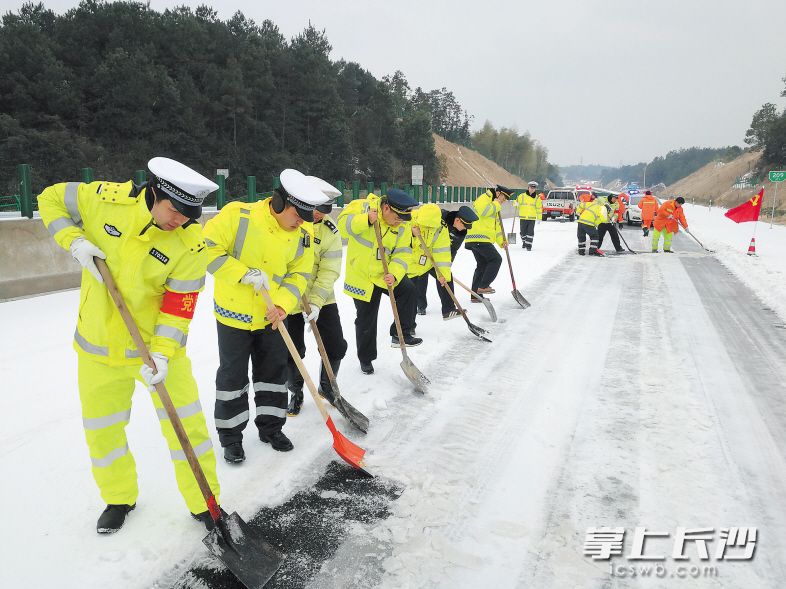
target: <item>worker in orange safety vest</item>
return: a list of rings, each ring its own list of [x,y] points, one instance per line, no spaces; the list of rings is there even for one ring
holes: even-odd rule
[[[664,234],[664,247],[663,251],[666,253],[673,253],[671,249],[671,244],[674,234],[677,233],[680,225],[687,230],[688,226],[682,206],[685,202],[683,197],[677,197],[676,199],[668,200],[659,208],[653,223],[652,251],[657,253],[661,234]]]
[[[641,214],[643,235],[646,237],[649,233],[649,229],[652,225],[653,220],[658,210],[659,206],[658,200],[652,195],[651,191],[647,190],[642,198],[637,205],[641,210]]]

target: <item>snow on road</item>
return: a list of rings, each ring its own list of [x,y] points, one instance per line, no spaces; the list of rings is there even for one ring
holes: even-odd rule
[[[510,283],[504,262],[493,299],[501,321],[493,325],[477,305],[467,305],[475,322],[491,331],[492,345],[476,340],[461,321],[441,322],[434,284],[429,285],[429,316],[418,318],[418,333],[426,342],[409,356],[434,383],[426,397],[414,396],[399,368],[400,355],[386,346],[390,309],[381,306],[377,371],[371,378],[360,373],[355,356],[352,301],[342,295],[338,299],[350,348],[338,379],[346,396],[372,420],[368,436],[359,437],[338,417],[338,426],[365,449],[370,470],[400,483],[405,491],[391,506],[392,517],[366,526],[357,526],[309,585],[313,587],[543,587],[668,586],[667,580],[612,578],[608,561],[594,561],[582,552],[587,527],[624,526],[627,553],[635,526],[675,534],[676,527],[758,526],[760,536],[754,561],[717,562],[718,576],[678,581],[680,586],[777,587],[786,572],[786,517],[780,505],[786,486],[786,409],[784,403],[786,336],[782,321],[712,257],[702,253],[681,234],[675,241],[676,256],[646,255],[592,259],[575,257],[575,224],[547,222],[537,226],[534,252],[511,248],[518,285],[534,306],[521,311],[509,295]],[[0,586],[148,587],[203,555],[200,526],[189,518],[173,482],[167,454],[149,399],[140,385],[128,433],[139,468],[141,499],[123,531],[111,537],[97,537],[93,526],[102,506],[91,479],[76,390],[76,358],[70,347],[78,295],[74,291],[0,304],[2,392],[0,396],[0,468],[4,474],[0,500],[8,508],[2,559]],[[223,504],[249,518],[260,505],[275,505],[314,483],[334,455],[315,408],[307,401],[303,413],[286,424],[296,450],[277,455],[246,430],[247,463],[236,469],[218,461]],[[208,291],[201,296],[188,344],[211,431],[213,384],[217,354]],[[735,224],[698,208],[686,215],[704,244],[733,253]],[[753,261],[742,253],[736,264],[772,269],[744,273],[758,294],[767,295],[767,281],[783,270],[767,256]],[[475,260],[463,249],[456,262],[458,276],[468,283]],[[646,248],[638,230],[622,231],[633,249]],[[690,561],[666,560],[663,566],[701,564],[689,542]],[[670,545],[656,538],[652,550],[670,554]],[[316,372],[317,356],[310,345],[306,363]],[[784,229],[775,228],[772,239],[784,239]]]

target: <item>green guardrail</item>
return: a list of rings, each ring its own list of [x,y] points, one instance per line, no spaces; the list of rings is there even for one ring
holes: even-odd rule
[[[383,181],[378,183],[367,180],[362,186],[360,180],[353,180],[348,184],[344,179],[332,183],[341,193],[336,200],[336,204],[341,208],[347,203],[373,193],[384,194],[391,188],[403,190],[411,195],[420,203],[468,203],[477,199],[487,188],[474,186],[430,185],[414,185]],[[20,211],[22,216],[32,218],[37,205],[31,189],[31,165],[21,163],[17,168],[18,193],[0,197],[0,211]],[[274,190],[280,187],[280,180],[278,176],[272,178],[269,191],[258,191],[257,176],[246,176],[246,194],[229,195],[226,186],[227,179],[222,175],[215,175],[215,181],[218,187],[214,197],[217,208],[221,209],[228,203],[234,201],[254,202],[271,196]],[[80,169],[79,176],[83,182],[94,182],[94,169],[86,167]],[[147,180],[147,171],[138,169],[134,174],[134,181],[138,186]],[[515,189],[518,193],[524,190]]]

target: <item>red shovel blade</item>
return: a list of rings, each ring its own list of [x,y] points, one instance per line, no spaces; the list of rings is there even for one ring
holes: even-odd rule
[[[333,447],[339,456],[352,467],[359,470],[369,477],[374,476],[365,470],[362,460],[366,451],[352,442],[339,432],[333,422],[329,415],[325,423],[333,436]]]

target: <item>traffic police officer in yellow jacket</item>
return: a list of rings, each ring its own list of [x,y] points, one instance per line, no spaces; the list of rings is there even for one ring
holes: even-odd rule
[[[589,255],[604,256],[604,253],[598,249],[599,245],[599,236],[598,227],[607,220],[606,211],[605,206],[597,200],[597,196],[594,192],[590,194],[589,201],[579,203],[576,210],[578,216],[577,223],[577,228],[578,250],[579,255],[585,255],[586,251],[586,241],[589,236],[590,241],[589,250]]]
[[[335,223],[329,215],[332,209],[332,201],[342,193],[333,186],[321,179],[313,176],[307,176],[329,200],[326,204],[318,205],[314,211],[313,242],[314,262],[310,277],[307,282],[305,297],[310,307],[310,314],[306,314],[300,306],[287,318],[287,327],[301,357],[305,356],[306,348],[304,338],[305,324],[314,320],[324,344],[330,365],[334,374],[338,373],[341,361],[345,355],[347,347],[333,290],[334,284],[340,275],[342,255],[342,240]],[[287,385],[292,394],[288,408],[288,415],[298,415],[303,404],[303,378],[290,355],[288,362]],[[330,402],[334,402],[333,390],[324,367],[320,363],[321,368],[318,392]]]
[[[520,221],[520,234],[522,241],[522,248],[528,251],[532,250],[534,235],[536,221],[542,219],[542,207],[543,205],[542,194],[536,192],[539,183],[530,180],[527,191],[521,193],[515,199],[517,206],[517,211]]]
[[[286,418],[288,400],[286,382],[288,350],[276,326],[298,307],[313,268],[312,225],[314,207],[325,202],[327,198],[301,172],[287,168],[280,175],[281,186],[275,190],[272,197],[254,203],[232,202],[207,223],[204,231],[209,254],[208,271],[215,277],[214,298],[214,314],[216,318],[220,364],[216,376],[216,401],[214,417],[225,459],[232,464],[246,459],[242,445],[243,431],[250,418],[248,401],[249,385],[248,373],[249,357],[252,365],[252,383],[255,405],[255,423],[261,440],[279,451],[293,450],[293,444],[282,431]],[[260,292],[263,287],[269,292],[275,308],[269,310]]]
[[[38,198],[41,216],[54,241],[70,252],[83,267],[78,318],[73,345],[78,354],[78,378],[84,429],[91,459],[93,476],[107,505],[97,522],[98,533],[112,533],[121,528],[127,515],[135,506],[138,495],[135,461],[128,447],[125,428],[129,421],[136,378],[150,386],[164,381],[215,497],[219,495],[214,454],[185,346],[198,295],[204,286],[207,253],[198,221],[203,199],[218,186],[194,170],[167,158],[155,157],[147,164],[152,176],[145,185],[99,181],[88,183],[70,182],[49,186]],[[188,509],[208,527],[212,527],[204,500],[156,391],[150,391],[172,459],[177,483]],[[143,363],[94,263],[94,256],[105,259],[158,369],[156,374]]]
[[[491,286],[499,271],[502,261],[501,255],[496,251],[492,244],[497,243],[502,249],[507,249],[508,243],[499,220],[501,205],[509,198],[513,190],[497,184],[496,188],[489,188],[472,203],[478,219],[467,233],[465,240],[465,248],[471,251],[475,257],[477,265],[473,276],[472,290],[481,295],[492,294],[496,291]],[[480,302],[477,298],[471,297],[472,302]]]
[[[429,275],[434,276],[439,284],[438,291],[441,302],[443,319],[448,320],[458,317],[458,312],[452,299],[445,289],[446,284],[452,291],[453,287],[451,272],[451,244],[450,233],[443,220],[442,212],[438,206],[430,203],[424,205],[412,212],[413,251],[412,262],[408,274],[417,288],[417,314],[426,315],[427,301],[426,295]],[[416,234],[419,231],[436,264],[435,270]]]
[[[412,236],[409,224],[411,211],[418,203],[406,192],[391,188],[383,198],[371,193],[366,199],[351,201],[339,215],[338,225],[341,235],[348,239],[344,292],[354,299],[357,314],[355,324],[357,353],[362,372],[369,375],[374,372],[372,362],[377,356],[376,340],[378,311],[382,293],[388,294],[387,287],[392,285],[407,347],[419,345],[423,340],[413,336],[416,298],[415,288],[407,274],[412,258]],[[378,249],[374,226],[378,220],[381,232],[384,254]],[[401,347],[394,322],[390,327],[393,347]],[[385,254],[388,265],[388,274],[384,274],[381,256]]]

